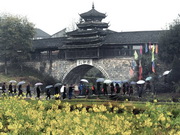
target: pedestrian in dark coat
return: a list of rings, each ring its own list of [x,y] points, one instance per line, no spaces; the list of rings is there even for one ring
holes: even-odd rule
[[[41,90],[40,91],[40,86],[37,86],[36,89],[37,94],[37,98],[40,98],[40,94]]]
[[[114,92],[114,84],[112,82],[110,85],[111,92],[111,96]]]
[[[30,98],[32,96],[31,93],[30,87],[30,83],[28,83],[26,87],[26,98],[29,94]]]
[[[12,95],[13,91],[12,84],[11,82],[9,85],[9,95]]]
[[[19,85],[18,88],[18,96],[22,95],[23,97],[23,94],[22,85]]]
[[[14,89],[13,91],[14,93],[15,96],[17,92],[16,88],[16,85],[14,85],[13,87]]]
[[[133,94],[133,86],[131,84],[129,87],[129,93],[128,91],[130,97],[131,94]]]
[[[55,87],[55,97],[56,101],[59,97],[56,96],[59,94],[59,87]]]
[[[107,94],[108,96],[107,88],[107,84],[105,82],[103,85],[103,92],[105,96]]]
[[[138,85],[138,95],[140,99],[142,97],[143,89],[144,85],[143,84],[139,84],[141,85]]]
[[[101,83],[99,82],[97,82],[97,90],[98,98],[100,96],[101,90]]]
[[[122,87],[123,95],[125,95],[126,91],[126,84],[124,83]]]
[[[46,100],[49,99],[50,101],[51,98],[50,93],[50,89],[49,87],[46,91]]]
[[[120,87],[118,83],[117,82],[115,86],[116,88],[116,93],[119,94],[120,92]]]
[[[2,86],[2,93],[4,94],[6,90],[6,83],[4,82]]]

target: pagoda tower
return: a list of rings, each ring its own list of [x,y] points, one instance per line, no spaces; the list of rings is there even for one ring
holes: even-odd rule
[[[106,14],[98,12],[94,7],[94,3],[92,6],[92,9],[87,12],[80,14],[80,21],[77,25],[78,29],[74,31],[70,32],[67,33],[67,37],[68,36],[64,46],[63,47],[65,54],[66,59],[74,59],[95,58],[99,58],[99,50],[100,46],[102,46],[104,38],[106,35],[106,29],[108,28],[109,24],[101,21],[105,18],[106,18]]]

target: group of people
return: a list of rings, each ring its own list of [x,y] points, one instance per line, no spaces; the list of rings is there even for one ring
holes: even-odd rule
[[[123,95],[128,94],[130,96],[132,93],[133,95],[133,86],[127,82],[125,84],[124,82],[122,86],[118,83],[113,83],[113,82],[109,84],[105,83],[101,84],[100,82],[97,82],[97,94],[100,94],[101,92],[101,90],[104,95],[108,95],[108,92],[109,90],[109,94],[119,94],[121,91],[122,89]],[[102,88],[101,86],[102,84]]]
[[[6,84],[5,81],[2,85],[2,94],[5,94],[6,92],[7,89],[8,90],[9,96],[17,95],[20,96],[22,95],[23,96],[22,84],[18,85],[18,89],[17,86],[12,83],[9,83],[8,88],[9,89],[6,88]],[[26,86],[26,96],[30,95],[29,96],[31,97],[32,96],[30,88],[30,84],[29,82]]]
[[[105,83],[97,82],[96,88],[93,84],[90,88],[88,85],[81,83],[80,82],[78,89],[79,87],[79,92],[80,94],[78,95],[88,95],[90,92],[91,89],[91,94],[95,94],[99,96],[101,94],[106,95],[110,94],[111,95],[115,94],[116,95],[120,94],[123,95],[127,95],[131,96],[132,95],[136,92],[138,95],[138,97],[142,97],[143,90],[144,91],[151,91],[151,88],[150,81],[148,81],[144,84],[132,84],[128,82],[125,82],[121,84],[122,83],[115,83],[117,82],[113,83],[113,82],[109,84],[107,83]]]
[[[96,88],[95,85],[90,86],[81,82],[79,84],[76,89],[79,93],[79,95],[84,95],[86,96],[90,94],[96,95],[100,96],[98,95],[102,94],[106,95],[111,94],[109,95],[118,94],[127,95],[131,96],[134,92],[134,89],[136,89],[139,97],[142,97],[143,90],[151,90],[151,88],[150,81],[147,81],[146,84],[138,85],[133,85],[127,82],[126,82],[122,84],[117,83],[113,83],[113,82],[109,84],[105,83],[97,82]],[[54,91],[54,95],[59,95],[59,97],[55,97],[55,99],[66,99],[64,98],[72,99],[73,96],[76,97],[76,94],[74,94],[75,88],[76,86],[73,84],[68,85],[64,84],[64,85],[56,87],[48,88],[45,90],[46,94],[46,100],[51,99],[51,92],[52,88]],[[8,88],[8,89],[5,87],[7,86],[5,82],[2,85],[2,92],[3,94],[7,92],[5,91],[8,90],[9,94],[9,95],[13,95],[24,96],[23,93],[22,86],[21,84],[16,86],[12,83],[9,83]],[[31,88],[30,82],[24,85],[26,85],[26,97],[32,97]],[[42,90],[40,84],[39,86],[35,86],[35,89],[36,97],[39,99],[41,95]],[[145,89],[144,89],[144,85],[145,87]],[[17,87],[17,90],[16,88]]]

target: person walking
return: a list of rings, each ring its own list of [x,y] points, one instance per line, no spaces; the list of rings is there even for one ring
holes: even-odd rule
[[[97,89],[98,99],[100,97],[101,89],[101,83],[99,82],[97,82]]]
[[[120,93],[120,89],[121,89],[118,83],[117,82],[115,86],[116,88],[116,93],[119,94]]]
[[[54,88],[55,92],[55,100],[58,100],[59,98],[59,86],[57,86]]]
[[[18,87],[18,96],[23,96],[22,84],[21,86],[21,83]]]
[[[17,94],[16,85],[14,85],[13,88],[14,95],[16,95]]]
[[[46,91],[46,100],[50,99],[49,100],[52,98],[51,97],[50,93],[50,89],[49,87]]]
[[[108,96],[107,88],[107,84],[105,82],[103,85],[103,92],[105,96],[107,94]]]
[[[61,93],[62,91],[62,95],[63,101],[66,97],[66,85],[65,83],[62,87]]]
[[[5,94],[6,88],[6,83],[4,82],[2,86],[2,94]]]
[[[28,83],[26,87],[26,98],[29,94],[30,97],[32,97],[30,87],[30,83]]]
[[[83,86],[82,82],[80,82],[78,87],[79,91],[79,95],[82,95],[83,91]]]
[[[131,84],[129,87],[129,93],[128,91],[129,95],[129,96],[133,94],[133,86]]]
[[[93,84],[91,88],[92,90],[92,94],[95,95],[95,93],[96,89],[94,85]]]
[[[110,85],[111,92],[111,96],[114,92],[114,86],[113,81]]]
[[[41,99],[40,98],[40,93],[41,91],[40,86],[37,86],[36,89],[37,94],[37,98]]]
[[[11,94],[11,97],[13,92],[12,83],[10,83],[9,86],[8,91],[9,89],[9,97]]]

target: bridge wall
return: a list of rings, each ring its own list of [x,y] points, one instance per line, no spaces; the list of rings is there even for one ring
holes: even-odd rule
[[[89,59],[83,60],[75,60],[71,61],[63,60],[45,61],[41,62],[31,62],[27,63],[28,65],[33,67],[43,73],[45,73],[63,82],[65,79],[73,69],[77,69],[76,74],[80,73],[79,74],[79,79],[81,79],[82,74],[83,76],[83,71],[84,69],[85,71],[89,65],[89,69],[90,68],[94,67],[101,71],[104,76],[109,79],[118,80],[126,80],[130,78],[130,77],[129,73],[131,61],[134,59],[131,57],[127,58],[113,58],[101,59],[93,60]]]

